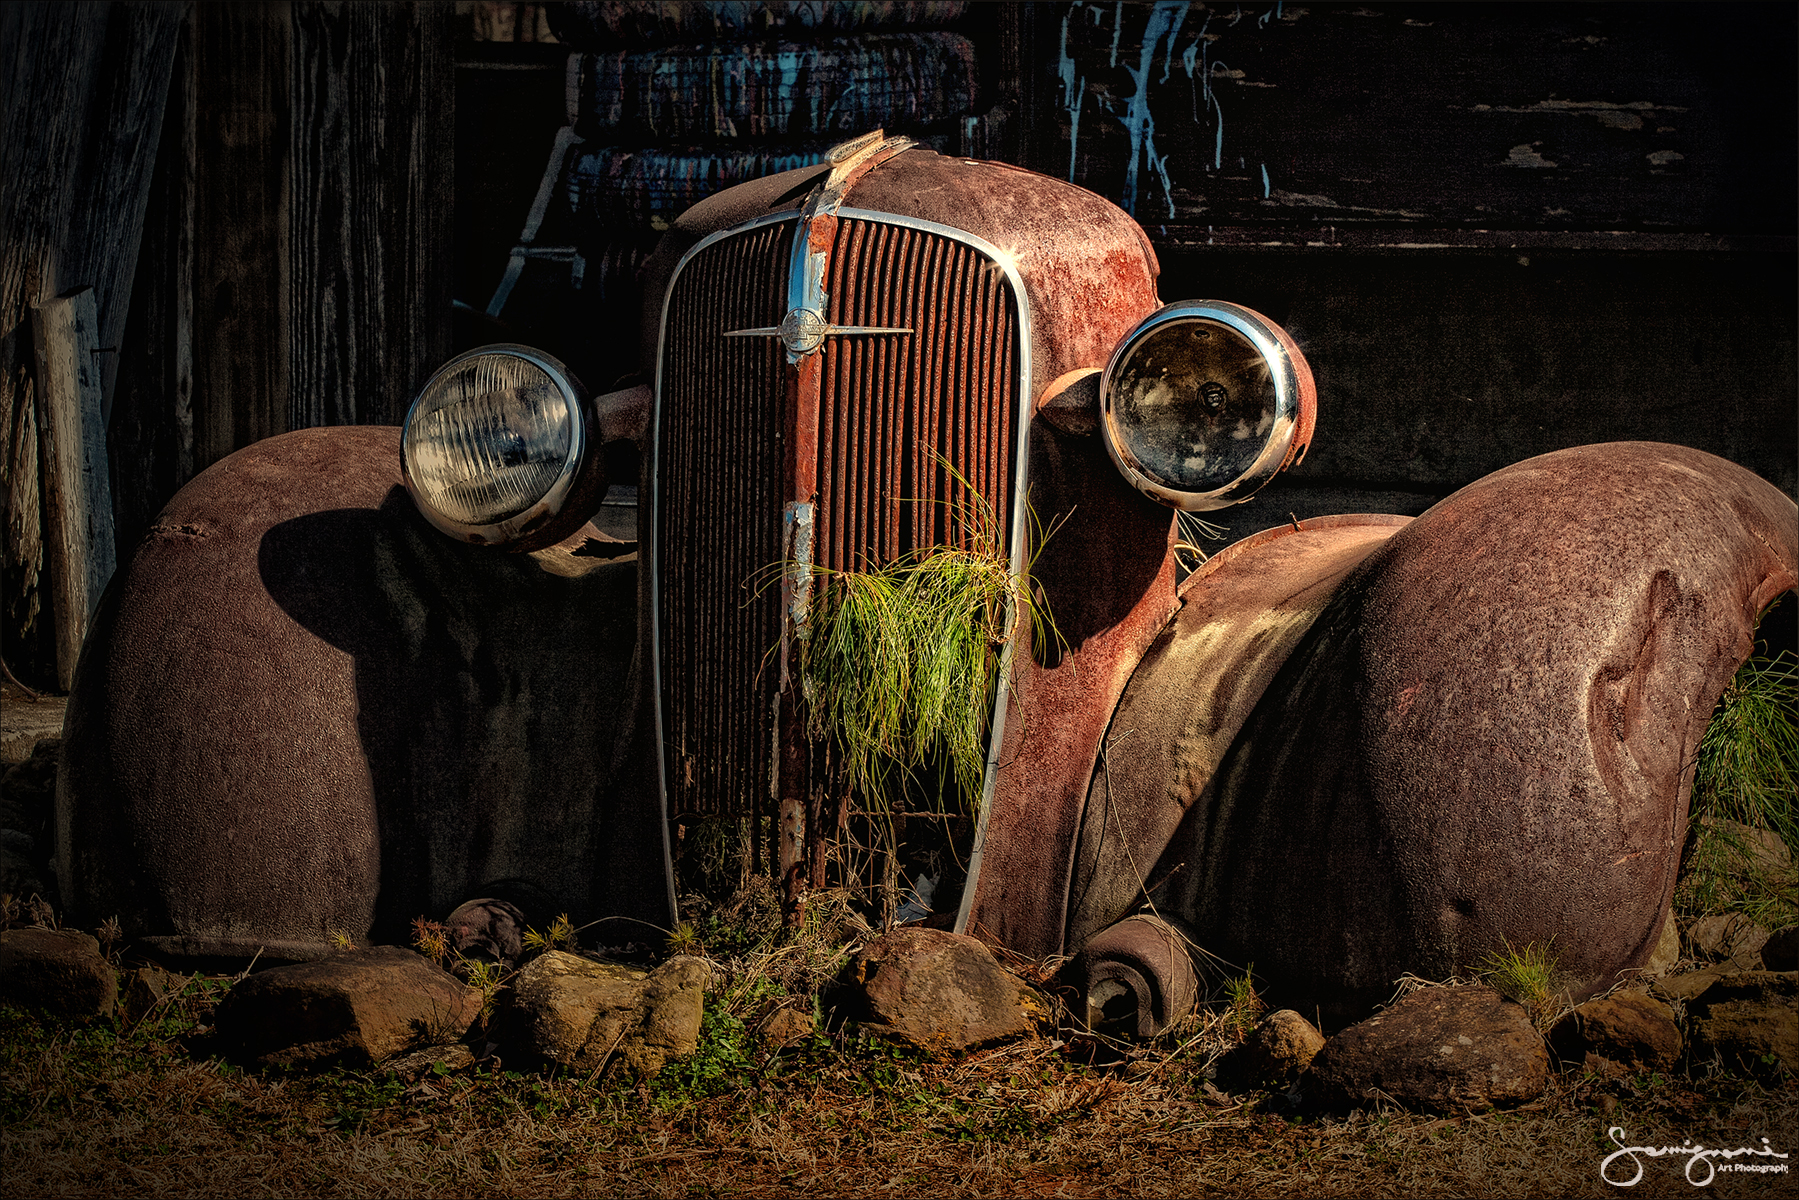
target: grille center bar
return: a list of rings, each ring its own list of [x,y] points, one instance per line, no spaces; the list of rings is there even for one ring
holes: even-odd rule
[[[811,522],[816,499],[822,365],[818,351],[831,333],[907,333],[911,330],[832,326],[823,316],[829,301],[825,281],[837,235],[837,214],[852,185],[876,166],[915,144],[909,139],[873,135],[844,147],[824,180],[809,197],[794,232],[789,264],[786,316],[776,330],[737,330],[724,336],[780,335],[788,351],[785,477],[789,489],[784,510],[784,550],[791,556],[781,574],[781,623],[778,684],[775,701],[775,752],[771,760],[769,792],[777,807],[777,868],[782,882],[784,909],[789,919],[796,919],[808,885],[823,875],[822,789],[813,786],[803,689],[791,672],[798,653],[797,641],[805,637],[813,560]]]

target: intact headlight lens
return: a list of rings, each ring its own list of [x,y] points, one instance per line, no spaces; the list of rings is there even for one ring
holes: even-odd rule
[[[546,527],[556,526],[588,452],[586,397],[564,367],[553,358],[522,346],[499,345],[481,348],[452,359],[425,384],[408,415],[402,435],[402,462],[407,485],[426,518],[445,533],[470,541],[492,544],[547,544],[541,535]]]
[[[1243,307],[1218,301],[1191,301],[1164,306],[1119,343],[1101,380],[1101,415],[1107,446],[1118,468],[1139,490],[1165,504],[1191,511],[1215,509],[1246,500],[1283,467],[1303,455],[1315,413],[1315,390],[1308,366],[1289,336],[1271,321]]]

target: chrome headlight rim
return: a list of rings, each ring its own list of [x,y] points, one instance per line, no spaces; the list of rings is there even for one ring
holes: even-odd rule
[[[588,392],[571,370],[557,358],[537,348],[517,343],[497,343],[470,349],[444,362],[420,387],[408,409],[401,433],[401,464],[403,481],[420,514],[437,530],[460,541],[518,552],[540,549],[565,539],[591,517],[606,489],[602,459],[599,453],[598,421]],[[451,517],[434,506],[414,473],[414,439],[419,408],[442,381],[464,368],[469,362],[486,357],[514,357],[538,369],[552,382],[567,412],[570,439],[558,472],[541,495],[518,512],[489,523],[470,523]]]
[[[1119,472],[1139,491],[1162,504],[1184,511],[1211,511],[1247,501],[1280,471],[1302,459],[1311,437],[1316,407],[1315,385],[1309,367],[1290,336],[1279,325],[1254,310],[1227,301],[1185,300],[1165,304],[1142,320],[1114,349],[1100,378],[1100,425],[1107,450]],[[1250,466],[1231,481],[1207,492],[1175,487],[1150,472],[1131,450],[1114,405],[1118,372],[1149,337],[1172,323],[1207,321],[1224,325],[1247,339],[1268,366],[1275,394],[1274,422],[1261,450]]]

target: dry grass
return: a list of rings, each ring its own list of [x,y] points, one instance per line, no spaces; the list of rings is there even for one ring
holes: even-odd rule
[[[1205,1084],[1198,1055],[1140,1050],[1101,1069],[1075,1061],[1074,1046],[1047,1039],[1019,1044],[939,1065],[870,1042],[818,1038],[795,1050],[757,1046],[734,1018],[722,1017],[702,1055],[723,1063],[721,1041],[733,1039],[728,1073],[671,1070],[647,1084],[550,1077],[488,1068],[411,1080],[379,1072],[296,1075],[243,1071],[206,1054],[203,1025],[175,1036],[176,1023],[148,1023],[136,1033],[44,1027],[10,1010],[0,1015],[0,1195],[411,1195],[723,1196],[1595,1195],[1611,1190],[1597,1176],[1614,1124],[1638,1145],[1753,1146],[1762,1135],[1789,1152],[1799,1143],[1799,1109],[1792,1090],[1716,1074],[1700,1080],[1563,1078],[1548,1096],[1523,1110],[1455,1120],[1389,1111],[1322,1119],[1283,1115],[1278,1096],[1225,1097]],[[1709,1190],[1723,1196],[1790,1195],[1790,1176],[1720,1175]],[[1689,1194],[1677,1160],[1657,1159],[1632,1195]]]

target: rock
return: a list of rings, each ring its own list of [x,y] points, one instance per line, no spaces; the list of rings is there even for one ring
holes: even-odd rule
[[[96,938],[78,931],[41,928],[24,928],[0,931],[0,1000],[23,1007],[37,1009],[86,1022],[112,1016],[118,987],[118,974],[100,953]]]
[[[1255,1026],[1241,1046],[1230,1054],[1228,1063],[1220,1064],[1231,1079],[1253,1086],[1278,1086],[1292,1081],[1307,1068],[1325,1043],[1323,1036],[1310,1022],[1293,1010],[1283,1009],[1268,1014]]]
[[[0,706],[0,763],[9,766],[29,759],[45,741],[54,744],[59,741],[65,717],[66,697],[43,694],[34,700],[14,694],[6,687],[5,704]]]
[[[127,1023],[135,1025],[143,1020],[157,1005],[170,996],[178,993],[187,980],[153,966],[130,970],[125,973],[121,997],[122,1015]]]
[[[60,738],[43,738],[31,747],[28,757],[5,768],[0,775],[0,827],[19,830],[42,841],[52,834],[57,765],[61,742]]]
[[[618,964],[593,960],[563,951],[548,951],[525,966],[515,982],[501,1029],[501,1042],[537,1058],[589,1072],[601,1069],[616,1052],[632,1073],[643,1079],[658,1073],[668,1058],[692,1053],[697,1047],[705,990],[711,981],[711,970],[702,959],[679,955],[650,972]]]
[[[452,1042],[464,1035],[481,1011],[482,995],[421,956],[401,947],[384,946],[335,953],[320,960],[263,970],[236,984],[217,1010],[216,1026],[221,1039],[243,1057],[264,1065],[371,1065],[416,1047]]]
[[[1592,1065],[1606,1075],[1627,1071],[1663,1071],[1676,1065],[1682,1049],[1682,1039],[1672,1011],[1664,1004],[1638,991],[1621,991],[1582,1004],[1558,1022],[1550,1032],[1549,1043],[1564,1063]],[[1606,1069],[1605,1063],[1615,1064],[1616,1070]]]
[[[1775,1060],[1790,1074],[1799,1072],[1799,972],[1744,971],[1722,975],[1688,1006],[1688,1018],[1696,1058],[1716,1054],[1730,1068],[1766,1069]]]
[[[5,769],[0,776],[0,891],[19,897],[50,894],[48,866],[54,850],[54,792],[60,738],[39,739],[27,759]]]
[[[1411,1108],[1452,1112],[1473,1111],[1525,1102],[1541,1094],[1550,1080],[1548,1050],[1523,1008],[1484,985],[1418,989],[1380,1013],[1335,1035],[1318,1051],[1300,1085],[1303,1090],[1330,1105],[1353,1105],[1385,1097]]]
[[[810,1015],[791,1008],[782,1008],[775,1012],[763,1022],[760,1031],[764,1040],[777,1047],[784,1047],[803,1040],[815,1033],[815,1023]]]
[[[503,899],[481,898],[467,901],[455,909],[445,921],[447,936],[451,948],[465,957],[501,963],[509,967],[519,960],[523,952],[523,937],[526,927],[526,915],[514,904]]]
[[[1767,970],[1785,972],[1799,969],[1799,925],[1789,925],[1771,934],[1761,948],[1762,963]]]
[[[1759,952],[1769,937],[1769,932],[1738,912],[1699,917],[1686,929],[1686,941],[1694,958],[1731,962],[1741,969],[1754,969],[1761,966]]]
[[[865,1028],[882,1036],[938,1056],[1029,1036],[1041,1029],[1051,1017],[1045,1002],[1028,985],[1002,968],[985,945],[971,937],[925,928],[895,929],[863,947],[853,958],[849,972],[866,1006]]]
[[[1650,982],[1651,995],[1666,1001],[1689,1002],[1701,994],[1724,975],[1736,973],[1734,967],[1727,964],[1713,964],[1679,974],[1661,976]]]
[[[1778,877],[1789,875],[1794,867],[1792,856],[1782,837],[1773,831],[1722,818],[1708,817],[1700,818],[1703,825],[1722,833],[1721,842],[1726,846],[1735,867],[1742,870]]]
[[[1681,959],[1681,940],[1678,920],[1671,910],[1664,920],[1656,945],[1643,969],[1643,976],[1659,976],[1673,970]]]

